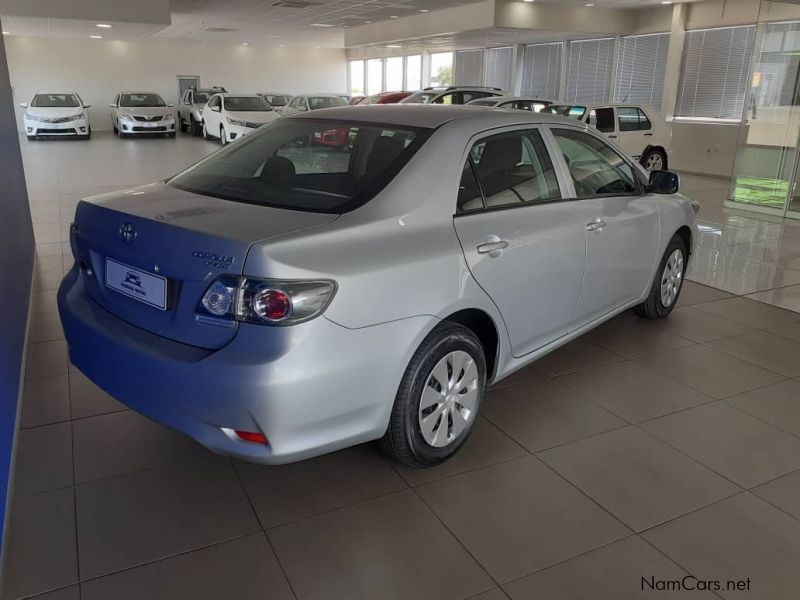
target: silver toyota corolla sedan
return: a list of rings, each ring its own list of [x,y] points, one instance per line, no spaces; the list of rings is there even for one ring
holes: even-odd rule
[[[58,302],[72,362],[103,389],[137,411],[185,433],[214,451],[261,463],[287,463],[375,439],[397,460],[416,466],[436,465],[455,453],[473,430],[487,387],[630,307],[646,318],[666,317],[675,306],[696,235],[693,203],[677,194],[678,176],[662,171],[649,176],[594,130],[574,120],[520,111],[448,106],[376,105],[327,109],[281,119],[163,182],[86,199],[78,205],[70,240],[76,262],[60,286]],[[335,149],[317,142],[329,131],[345,131],[350,143]]]

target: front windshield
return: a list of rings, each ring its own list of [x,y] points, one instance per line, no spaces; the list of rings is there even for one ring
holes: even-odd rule
[[[209,93],[195,92],[193,102],[196,104],[203,104],[207,103],[209,98]]]
[[[421,91],[413,94],[400,101],[403,103],[418,103],[427,104],[432,102],[434,98],[438,97],[438,92],[432,92]]]
[[[586,106],[564,105],[556,105],[552,104],[543,108],[540,112],[547,114],[552,114],[579,119],[583,118],[586,112]]]
[[[339,214],[356,208],[374,197],[401,169],[430,135],[430,130],[392,125],[364,124],[351,121],[290,118],[277,120],[225,149],[216,153],[168,181],[169,185],[191,192],[233,201],[285,209]]]
[[[72,94],[36,94],[31,103],[32,107],[52,108],[73,107],[79,107],[82,105],[76,95]]]
[[[225,110],[235,112],[264,112],[273,110],[270,106],[264,99],[259,96],[243,96],[239,97],[233,96],[223,97],[224,106]]]
[[[286,105],[288,101],[288,97],[284,95],[272,95],[266,94],[262,96],[271,106],[276,107],[281,107]]]
[[[350,104],[340,97],[314,96],[309,96],[308,101],[310,110],[347,106]]]
[[[133,93],[129,94],[121,94],[120,103],[119,102],[120,107],[164,107],[167,105],[159,95],[154,93],[134,94]]]

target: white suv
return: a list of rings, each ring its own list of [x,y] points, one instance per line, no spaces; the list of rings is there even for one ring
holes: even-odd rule
[[[627,154],[636,160],[649,171],[667,170],[672,138],[672,129],[662,117],[649,106],[626,104],[584,105],[580,104],[570,105],[554,105],[545,108],[542,112],[576,118],[593,126],[608,138],[615,141],[623,150]]]
[[[407,97],[400,101],[400,103],[433,104],[453,104],[457,105],[466,104],[474,100],[491,97],[502,96],[507,95],[501,88],[473,86],[450,86],[448,87],[428,87]]]

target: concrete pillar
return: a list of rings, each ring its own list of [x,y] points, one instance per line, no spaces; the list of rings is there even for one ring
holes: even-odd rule
[[[673,5],[673,10],[670,35],[670,43],[667,58],[665,77],[662,99],[662,113],[668,120],[674,117],[680,80],[683,50],[686,31],[686,22],[688,11],[688,5],[681,3]]]

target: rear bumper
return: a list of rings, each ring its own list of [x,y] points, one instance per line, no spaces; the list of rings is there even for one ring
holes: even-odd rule
[[[135,327],[115,317],[87,297],[78,268],[73,268],[63,281],[58,294],[58,306],[72,362],[96,384],[123,403],[150,418],[185,433],[213,451],[251,461],[272,464],[292,462],[381,437],[385,431],[396,392],[410,356],[431,325],[432,317],[420,317],[354,330],[342,327],[322,317],[294,327],[274,328],[243,324],[234,339],[221,350],[207,350],[168,340]],[[230,430],[261,432],[268,438],[268,446],[247,442],[230,435]]]

